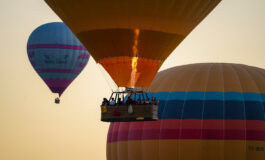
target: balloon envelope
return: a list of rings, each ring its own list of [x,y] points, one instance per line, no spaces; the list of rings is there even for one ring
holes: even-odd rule
[[[152,122],[123,122],[110,124],[107,141],[107,160],[243,160],[265,160],[265,114],[264,110],[265,102],[265,70],[258,68],[244,65],[234,64],[193,64],[191,65],[179,66],[159,72],[152,82],[150,86],[151,95],[159,98],[159,120]]]
[[[33,67],[39,75],[44,81],[51,90],[52,92],[57,93],[61,95],[64,91],[83,69],[86,65],[89,59],[89,54],[85,47],[84,47],[71,31],[64,23],[60,22],[56,22],[52,23],[48,23],[40,26],[33,31],[30,36],[28,40],[27,47],[27,51],[29,59]]]
[[[96,61],[101,64],[110,75],[117,85],[123,87],[129,87],[133,86],[140,87],[144,87],[149,86],[153,78],[163,62],[169,55],[194,28],[210,13],[221,0],[130,0],[117,0],[113,1],[109,0],[100,1],[94,0],[45,0],[47,3],[57,14],[71,29],[90,52]]]

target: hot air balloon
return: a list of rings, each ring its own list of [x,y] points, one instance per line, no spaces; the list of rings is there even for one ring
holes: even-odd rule
[[[66,23],[89,51],[97,63],[101,64],[119,87],[148,87],[161,65],[169,55],[194,28],[210,13],[221,0],[130,0],[85,0],[45,0],[46,2],[61,19]]]
[[[110,124],[107,141],[107,160],[265,160],[265,154],[265,70],[260,68],[240,64],[210,63],[204,64],[193,64],[175,67],[159,72],[154,79],[150,86],[151,95],[158,97],[160,101],[159,106],[159,120],[150,122],[117,122]]]
[[[35,29],[31,34],[28,40],[27,47],[27,53],[30,61],[34,69],[47,85],[53,93],[58,93],[60,97],[65,90],[71,83],[79,74],[83,69],[86,65],[89,59],[89,54],[85,47],[81,43],[64,23],[60,22],[54,22],[42,25]],[[59,103],[59,99],[57,98],[55,103]]]

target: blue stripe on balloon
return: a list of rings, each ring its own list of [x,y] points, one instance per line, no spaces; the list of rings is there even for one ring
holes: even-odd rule
[[[203,100],[215,100],[224,101],[222,100],[228,101],[232,100],[241,101],[254,101],[265,102],[265,93],[260,94],[258,93],[250,93],[230,92],[158,92],[156,93],[149,93],[149,96],[157,97],[158,98],[159,96],[159,100]]]
[[[261,94],[261,96],[263,100],[264,103],[265,101],[265,94]]]
[[[148,97],[156,97],[159,101],[159,109],[158,113],[159,119],[229,119],[252,120],[265,120],[265,102],[264,100],[265,94],[251,93],[227,92],[159,92],[155,93],[148,93]],[[139,97],[137,95],[137,100]]]
[[[159,104],[159,119],[229,119],[252,120],[261,120],[265,121],[264,116],[264,109],[265,103],[258,102],[254,101],[225,101],[209,100],[205,101],[199,100],[190,100],[186,101],[176,100],[165,101],[161,100]]]

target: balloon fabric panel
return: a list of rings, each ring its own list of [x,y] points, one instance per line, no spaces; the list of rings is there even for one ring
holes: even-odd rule
[[[111,29],[135,29],[157,31],[168,33],[177,34],[185,36],[212,11],[221,0],[180,0],[156,0],[155,2],[152,0],[111,0],[107,1],[87,0],[86,1],[80,0],[68,0],[67,2],[64,0],[45,0],[46,2],[57,14],[72,30],[76,34],[86,31],[92,30]]]

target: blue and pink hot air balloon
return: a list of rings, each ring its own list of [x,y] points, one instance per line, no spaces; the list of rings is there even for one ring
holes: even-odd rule
[[[33,67],[39,75],[44,81],[53,93],[58,93],[60,97],[65,90],[71,83],[79,74],[83,69],[86,65],[89,59],[90,55],[86,49],[65,24],[61,22],[54,22],[42,25],[35,29],[31,34],[28,40],[27,47],[27,51],[29,59]]]

